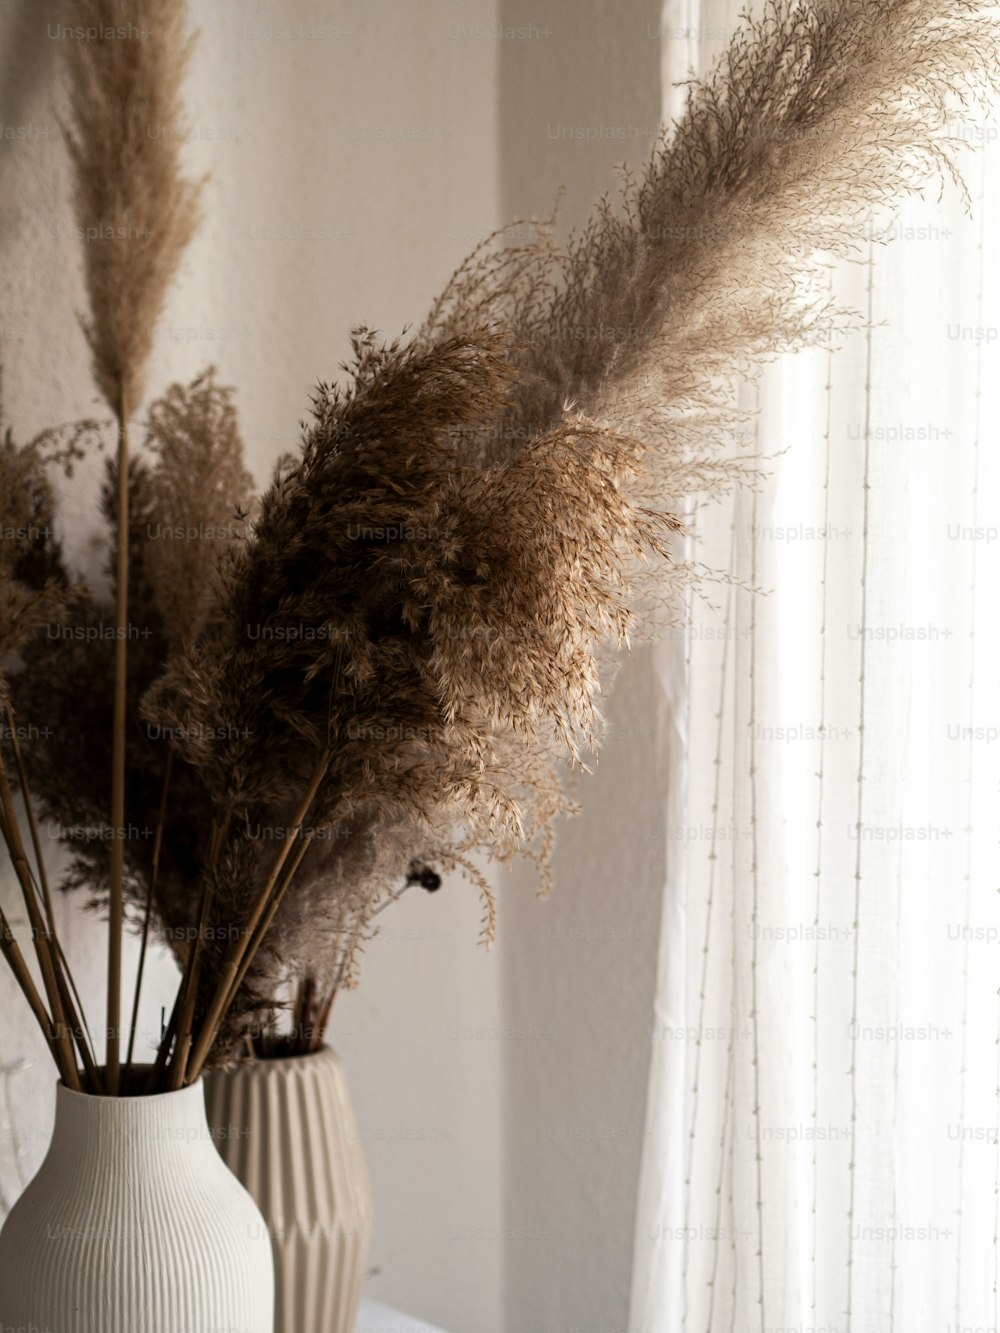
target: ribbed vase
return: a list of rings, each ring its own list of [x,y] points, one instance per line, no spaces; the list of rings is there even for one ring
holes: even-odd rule
[[[273,1333],[273,1265],[266,1230],[254,1202],[216,1153],[206,1119],[203,1084],[148,1097],[113,1098],[84,1095],[58,1085],[53,1139],[43,1164],[0,1229],[0,1328],[52,1333]]]
[[[211,1074],[206,1079],[206,1102],[216,1144],[225,1161],[255,1199],[271,1235],[275,1261],[275,1333],[352,1333],[361,1296],[372,1228],[372,1196],[362,1146],[342,1067],[334,1050],[326,1049],[305,1056],[248,1062],[231,1071]]]

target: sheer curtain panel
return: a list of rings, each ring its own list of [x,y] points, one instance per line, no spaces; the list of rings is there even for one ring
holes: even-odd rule
[[[997,1278],[1000,709],[997,589],[1000,584],[1000,456],[992,432],[1000,411],[1000,271],[993,239],[1000,214],[998,123],[977,126],[963,164],[969,208],[954,188],[908,205],[890,229],[859,236],[857,261],[830,267],[831,293],[864,316],[867,326],[828,349],[780,359],[748,400],[758,408],[752,449],[766,457],[766,481],[728,506],[691,504],[696,556],[731,576],[659,650],[670,720],[663,744],[671,777],[664,914],[644,1157],[638,1208],[630,1333],[947,1333],[999,1327]],[[739,15],[732,0],[675,0],[663,9],[665,115],[676,114],[682,94],[674,85],[710,60]]]

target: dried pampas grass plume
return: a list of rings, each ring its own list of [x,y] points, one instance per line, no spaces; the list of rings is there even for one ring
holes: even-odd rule
[[[209,612],[215,591],[216,564],[224,547],[243,536],[253,496],[253,482],[243,463],[244,453],[234,403],[234,389],[217,385],[213,367],[189,385],[173,385],[150,407],[147,417],[146,450],[154,457],[149,477],[149,505],[146,528],[145,565],[158,613],[174,647],[193,640]]]
[[[904,195],[917,191],[937,175],[957,179],[955,131],[1000,83],[1000,15],[982,0],[770,0],[760,18],[745,17],[712,73],[690,87],[685,113],[659,142],[644,170],[627,180],[619,202],[604,198],[583,230],[560,250],[551,223],[539,225],[536,240],[507,245],[502,231],[474,251],[435,304],[421,334],[427,344],[494,322],[508,330],[516,347],[516,385],[499,416],[469,443],[490,459],[510,457],[561,418],[565,403],[657,445],[657,455],[696,458],[714,474],[746,421],[731,404],[730,385],[784,351],[822,342],[856,320],[828,304],[824,268],[830,256],[857,254]],[[661,464],[648,459],[648,476]]]
[[[232,389],[219,385],[210,369],[189,385],[175,384],[150,405],[145,421],[148,454],[129,463],[129,576],[131,617],[141,632],[130,645],[127,710],[133,721],[125,740],[129,821],[145,831],[156,828],[169,748],[167,738],[138,719],[141,700],[185,638],[207,616],[217,592],[216,565],[226,547],[240,540],[245,524],[237,516],[238,506],[250,498]],[[68,622],[68,636],[41,634],[23,645],[10,687],[19,717],[35,738],[25,754],[32,789],[43,814],[65,830],[92,830],[91,837],[69,837],[66,885],[80,889],[94,906],[105,907],[109,891],[106,840],[96,833],[106,827],[110,788],[106,743],[112,721],[107,682],[113,668],[114,560],[106,568],[110,592],[73,584],[53,542],[32,584],[43,574],[66,589],[61,617]],[[169,832],[161,851],[155,913],[160,933],[183,941],[183,927],[196,909],[198,868],[205,856],[211,811],[196,771],[179,765],[173,769],[169,793]],[[125,892],[133,909],[145,907],[150,883],[151,848],[149,836],[126,841]],[[107,530],[114,531],[118,463],[108,460],[100,502]],[[19,494],[13,486],[0,489],[4,496]],[[172,526],[185,514],[183,529]]]
[[[0,709],[11,702],[6,677],[30,643],[49,625],[63,618],[66,607],[67,587],[54,534],[54,504],[43,455],[37,441],[18,446],[8,426],[0,443]]]
[[[96,384],[116,415],[123,399],[130,409],[139,404],[155,327],[182,254],[198,223],[200,185],[187,180],[180,165],[181,87],[192,45],[185,33],[185,7],[182,0],[162,0],[153,7],[138,0],[76,0],[74,19],[103,36],[68,43],[72,122],[66,138],[74,171],[76,220],[84,243],[85,277],[90,312],[83,325],[91,349]]]
[[[300,459],[284,464],[235,563],[216,624],[147,698],[148,715],[192,737],[227,735],[236,719],[250,718],[250,735],[232,743],[188,742],[181,748],[225,811],[287,811],[306,785],[316,754],[326,756],[310,819],[336,835],[326,847],[314,841],[274,910],[273,923],[232,1013],[247,1022],[290,973],[320,973],[345,936],[356,940],[391,893],[386,868],[480,851],[507,857],[526,848],[545,860],[554,816],[568,805],[559,776],[560,758],[579,759],[599,729],[599,694],[610,656],[647,617],[654,596],[672,606],[701,571],[670,562],[676,514],[692,492],[712,496],[749,480],[755,463],[734,447],[745,419],[733,406],[732,383],[782,351],[827,339],[854,317],[829,305],[821,279],[828,256],[855,250],[900,196],[952,167],[947,129],[997,77],[998,19],[980,0],[818,0],[810,5],[775,0],[760,19],[745,18],[715,72],[690,91],[686,112],[637,178],[627,180],[620,208],[604,199],[586,228],[560,250],[551,224],[511,246],[494,237],[461,266],[413,344],[379,346],[370,335],[357,339],[349,389],[320,392]],[[293,632],[247,643],[252,621]],[[217,902],[246,892],[215,877]],[[221,1047],[237,1035],[223,1024]]]
[[[683,506],[693,493],[710,497],[751,480],[757,463],[737,448],[745,419],[734,406],[733,383],[782,351],[824,341],[858,318],[828,303],[823,265],[866,244],[901,195],[955,171],[949,132],[1000,82],[1000,13],[980,0],[771,0],[759,19],[745,18],[715,71],[691,88],[685,112],[615,203],[603,199],[586,228],[560,248],[551,221],[526,240],[492,237],[459,269],[414,341],[386,342],[359,332],[344,388],[319,387],[298,454],[283,459],[243,537],[182,553],[138,536],[140,514],[169,526],[208,523],[248,498],[230,397],[211,377],[169,393],[150,415],[151,468],[129,465],[124,433],[111,483],[119,494],[115,626],[124,624],[124,570],[158,635],[125,666],[117,648],[111,823],[121,822],[127,772],[132,809],[164,831],[162,858],[113,849],[111,866],[78,852],[72,873],[97,886],[120,921],[123,897],[143,905],[186,971],[152,1083],[176,1088],[268,1026],[289,980],[308,979],[296,1002],[296,1022],[324,1022],[338,987],[351,984],[379,913],[411,883],[435,886],[438,871],[459,868],[477,882],[476,857],[533,856],[545,877],[556,815],[572,808],[562,775],[600,741],[600,694],[621,648],[665,606],[670,615],[704,572],[671,559]],[[147,123],[171,124],[185,56],[178,3],[163,8],[158,47],[73,53],[79,219],[130,225],[169,201],[159,247],[88,253],[89,333],[101,388],[120,414],[138,391],[152,324],[194,216],[196,188],[184,183],[168,137],[148,144]],[[108,780],[68,782],[49,748],[50,807],[100,818]],[[137,17],[137,4],[89,2],[85,15],[119,25]],[[72,613],[91,624],[104,609],[79,592]],[[144,91],[116,113],[138,59]],[[495,931],[495,903],[480,876],[487,941]],[[141,696],[146,733],[119,725]],[[75,703],[72,670],[62,676],[62,708]],[[116,294],[116,262],[128,281]]]
[[[371,914],[397,888],[413,859],[466,866],[471,851],[507,858],[524,850],[545,861],[555,814],[569,806],[558,774],[559,758],[579,756],[595,730],[599,646],[626,639],[634,571],[647,559],[663,560],[676,522],[669,514],[634,509],[622,493],[643,452],[637,443],[581,418],[562,424],[519,457],[484,472],[461,459],[462,431],[503,405],[511,382],[504,340],[484,331],[476,338],[443,340],[431,350],[357,335],[350,387],[320,390],[299,460],[283,462],[244,543],[234,546],[215,611],[199,641],[176,658],[145,701],[146,719],[174,737],[177,756],[200,772],[216,812],[231,828],[228,852],[213,872],[206,973],[218,977],[222,962],[211,950],[222,922],[245,919],[247,894],[268,864],[267,830],[287,831],[320,754],[328,756],[308,817],[314,838],[222,1031],[222,1049],[290,972],[324,977],[350,965]],[[493,936],[493,900],[485,894],[487,936]],[[211,1003],[208,983],[199,1013]]]
[[[63,563],[61,546],[56,534],[56,508],[49,470],[56,466],[68,477],[99,433],[99,423],[89,419],[44,430],[23,445],[16,442],[12,425],[6,423],[0,366],[0,704],[10,700],[4,673],[23,671],[25,655],[31,653],[41,630],[65,618],[68,602],[74,591]]]
[[[180,168],[179,144],[180,86],[190,52],[183,0],[160,0],[153,19],[142,0],[79,0],[75,16],[98,35],[69,43],[72,125],[67,137],[75,180],[75,207],[79,231],[85,243],[85,276],[90,311],[83,325],[91,350],[96,384],[116,415],[119,428],[114,682],[113,686],[111,828],[125,828],[126,711],[128,659],[129,415],[141,399],[145,369],[166,292],[198,220],[199,186],[187,181]],[[107,1082],[112,1096],[118,1092],[121,994],[121,939],[124,920],[125,856],[121,837],[110,842],[110,876],[107,1017]]]

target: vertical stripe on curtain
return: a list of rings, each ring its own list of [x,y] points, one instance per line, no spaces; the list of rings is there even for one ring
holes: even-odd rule
[[[667,871],[644,1161],[638,1205],[630,1332],[882,1333],[998,1327],[998,1043],[1000,648],[995,592],[1000,574],[1000,458],[987,433],[1000,410],[1000,267],[989,240],[1000,212],[998,126],[984,122],[964,163],[971,213],[954,190],[908,204],[890,231],[859,236],[857,262],[830,266],[832,294],[865,316],[867,327],[823,349],[780,359],[753,393],[758,409],[753,449],[768,460],[760,490],[707,509],[692,500],[693,553],[729,577],[660,650],[660,674],[671,708],[663,742],[671,779]],[[676,83],[718,49],[738,17],[733,0],[671,0],[663,16],[665,114],[678,111]]]

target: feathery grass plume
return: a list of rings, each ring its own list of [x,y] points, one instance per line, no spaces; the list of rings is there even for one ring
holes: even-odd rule
[[[163,0],[153,7],[140,0],[76,0],[75,19],[107,36],[67,43],[71,93],[71,119],[67,142],[74,171],[76,224],[84,241],[85,274],[89,311],[83,325],[92,354],[95,382],[116,415],[123,397],[131,410],[141,401],[144,375],[159,315],[182,254],[198,223],[200,186],[183,175],[180,158],[182,107],[180,89],[192,46],[185,32],[185,6],[181,0]]]
[[[363,946],[412,865],[476,871],[469,854],[549,856],[555,815],[571,807],[560,773],[597,739],[600,689],[616,654],[659,596],[670,608],[701,571],[670,562],[680,502],[693,491],[716,493],[753,478],[754,461],[731,449],[744,418],[733,407],[730,385],[781,351],[826,339],[853,318],[828,304],[820,277],[828,255],[851,253],[898,196],[953,168],[947,129],[998,76],[999,17],[981,0],[774,0],[759,20],[745,19],[714,73],[690,91],[686,112],[637,179],[627,179],[621,208],[604,199],[587,228],[559,251],[550,224],[510,245],[508,232],[480,247],[448,286],[415,343],[379,345],[373,335],[357,335],[347,389],[320,387],[299,456],[283,459],[245,538],[224,550],[217,585],[182,623],[175,605],[155,644],[137,655],[125,684],[148,726],[169,735],[178,776],[155,911],[160,928],[193,978],[162,1054],[173,1078],[189,1079],[272,1019],[289,978],[334,992],[354,979]],[[136,467],[129,543],[139,605],[171,580],[135,546],[136,518],[149,510],[149,473]],[[133,727],[125,748],[140,810],[152,810],[165,760],[143,751]],[[104,384],[126,375],[100,342],[95,304],[90,340]],[[173,435],[185,407],[176,397],[160,417],[181,461],[195,434]],[[216,463],[240,490],[237,450],[220,446]],[[179,462],[159,502],[186,505]],[[77,868],[114,895],[113,876],[83,859]],[[494,905],[486,885],[483,935],[492,938]],[[205,588],[208,560],[191,572],[190,587]],[[149,872],[129,851],[129,884]],[[79,613],[89,625],[104,613],[88,600]]]
[[[505,390],[495,341],[445,342],[423,357],[397,345],[381,349],[371,336],[355,338],[354,384],[347,390],[321,388],[314,405],[315,423],[305,436],[300,458],[282,460],[247,538],[231,555],[216,616],[196,645],[167,673],[147,713],[187,734],[184,756],[205,773],[221,810],[280,809],[294,801],[309,780],[314,754],[330,741],[339,751],[326,790],[334,789],[337,764],[370,768],[380,757],[372,736],[393,725],[417,759],[441,747],[442,735],[434,685],[423,669],[394,577],[384,558],[394,544],[429,538],[433,502],[450,479],[457,460],[451,432]],[[392,706],[388,699],[381,676],[391,682]]]
[[[150,490],[153,521],[147,523],[144,567],[148,570],[153,598],[173,652],[196,637],[216,595],[215,570],[221,550],[242,532],[254,488],[243,462],[243,449],[231,389],[216,384],[214,367],[209,369],[188,386],[173,385],[149,410],[146,447],[155,457]],[[163,852],[166,819],[179,813],[171,791],[175,777],[172,750],[164,744],[166,754],[150,859],[143,889],[145,897],[139,961],[133,1001],[128,1056],[131,1060],[150,930],[154,923],[176,935],[178,907],[184,908],[188,926],[195,878],[191,875],[178,893]],[[190,844],[199,832],[209,844],[213,831],[202,806],[186,835]],[[189,792],[198,787],[197,774],[187,771],[180,775],[181,786]],[[181,952],[182,967],[188,962]]]
[[[45,627],[63,618],[66,598],[66,582],[54,533],[54,506],[43,459],[36,445],[17,446],[8,427],[0,444],[0,706],[10,701],[5,673],[15,665],[17,657]]]
[[[439,504],[444,550],[427,543],[389,557],[409,579],[415,604],[425,606],[431,650],[429,662],[448,719],[473,709],[496,727],[505,727],[529,740],[546,719],[555,724],[574,758],[579,758],[578,738],[588,749],[593,747],[599,677],[595,647],[603,642],[624,646],[635,610],[635,577],[645,555],[661,556],[663,578],[670,578],[668,537],[682,526],[671,514],[632,507],[623,490],[638,469],[643,450],[636,442],[576,416],[531,443],[513,459],[482,471],[456,470]]]
[[[625,641],[632,570],[647,554],[664,558],[675,519],[631,506],[621,491],[642,453],[637,443],[580,419],[562,424],[536,447],[485,472],[462,464],[460,431],[504,401],[510,380],[501,339],[484,332],[472,340],[446,340],[429,350],[356,336],[351,387],[320,391],[299,460],[283,462],[245,542],[231,556],[221,600],[201,639],[177,658],[147,699],[145,716],[176,736],[179,756],[201,771],[219,818],[229,816],[239,872],[233,881],[220,866],[212,886],[214,925],[245,919],[251,846],[267,828],[283,835],[320,750],[333,753],[309,817],[317,835],[247,982],[255,994],[274,993],[282,969],[299,968],[321,976],[335,963],[337,940],[362,938],[369,913],[401,882],[413,858],[455,859],[476,848],[506,858],[527,847],[544,855],[553,816],[568,805],[559,780],[559,756],[577,756],[594,729],[598,644]],[[217,974],[219,961],[209,952],[206,973]]]
[[[146,364],[166,292],[198,220],[199,186],[186,180],[180,168],[179,139],[180,85],[190,52],[183,0],[165,0],[156,7],[155,27],[142,0],[78,0],[77,17],[98,34],[94,39],[69,43],[72,128],[66,135],[75,179],[75,212],[84,245],[89,317],[84,320],[97,386],[116,414],[119,429],[116,516],[116,585],[111,762],[110,824],[112,831],[126,826],[126,755],[128,648],[129,417],[141,398]],[[117,1094],[120,1074],[121,942],[124,919],[124,851],[120,835],[110,840],[107,995],[107,1085],[111,1096]]]
[[[25,754],[31,789],[43,814],[64,832],[64,842],[71,855],[65,885],[80,888],[96,906],[106,903],[108,888],[107,830],[111,775],[107,762],[113,703],[108,686],[114,663],[114,561],[108,560],[109,587],[100,591],[72,581],[67,591],[62,622],[21,650],[22,668],[10,682],[18,717],[29,727],[33,739]],[[167,653],[167,640],[144,565],[151,508],[149,469],[137,459],[130,464],[130,554],[133,618],[127,698],[131,723],[126,736],[126,769],[129,792],[129,819],[136,835],[125,840],[127,885],[136,893],[148,865],[151,821],[156,805],[167,746],[137,718],[141,698],[163,669]],[[192,875],[195,871],[188,839],[192,826],[181,819],[169,853]],[[109,460],[102,490],[102,508],[106,522],[112,522],[117,485],[115,460]]]
[[[583,230],[560,252],[544,224],[535,240],[504,244],[504,232],[469,256],[432,310],[421,336],[429,344],[494,321],[509,330],[516,348],[517,385],[498,416],[469,443],[490,458],[510,456],[559,420],[566,403],[659,446],[647,460],[646,477],[687,457],[717,476],[743,421],[727,392],[735,376],[751,374],[780,352],[825,340],[853,317],[829,305],[821,272],[828,256],[856,253],[901,196],[918,190],[935,175],[954,175],[955,127],[1000,83],[1000,16],[985,0],[771,0],[760,18],[745,17],[712,73],[690,87],[685,113],[656,146],[643,172],[626,180],[619,206],[604,198]]]
[[[88,1083],[94,1066],[74,1005],[54,929],[54,918],[38,827],[24,780],[22,722],[13,709],[10,683],[24,666],[20,655],[30,650],[43,629],[63,618],[68,590],[53,529],[54,507],[46,466],[45,448],[58,432],[47,432],[24,446],[17,446],[8,427],[0,444],[0,837],[8,852],[31,933],[32,947],[41,978],[44,1000],[30,973],[6,916],[0,909],[0,948],[48,1043],[63,1080],[71,1089],[82,1090],[83,1083],[76,1064],[77,1046],[86,1067]],[[30,832],[30,854],[12,796],[15,786],[21,786]]]
[[[448,722],[478,708],[490,723],[490,734],[457,731],[455,740],[492,760],[505,727],[529,750],[547,706],[576,754],[576,732],[589,733],[599,675],[594,643],[621,641],[642,604],[642,580],[634,574],[637,552],[658,546],[685,494],[718,493],[754,478],[753,461],[732,451],[746,417],[733,406],[731,383],[782,351],[826,340],[853,317],[829,305],[821,277],[828,255],[849,253],[883,210],[938,171],[951,171],[947,118],[966,114],[965,96],[997,82],[997,18],[983,3],[901,0],[877,8],[860,0],[822,0],[814,5],[771,3],[761,20],[746,19],[713,75],[692,89],[682,123],[660,142],[644,175],[626,181],[621,209],[603,199],[586,229],[561,253],[554,244],[552,221],[506,245],[507,231],[483,244],[457,273],[420,332],[422,350],[500,330],[512,372],[506,394],[492,396],[490,413],[458,424],[468,471],[456,470],[452,484],[469,504],[443,497],[432,512],[444,539],[458,550],[468,521],[476,537],[453,565],[437,551],[424,563],[419,540],[381,556],[412,581],[401,615],[426,618],[433,647],[428,662]],[[552,563],[533,538],[541,526],[556,549],[588,551],[591,561]],[[702,570],[657,564],[661,594],[699,577]],[[587,519],[596,516],[622,543],[587,545]],[[510,802],[494,828],[516,844],[518,805]],[[597,614],[577,637],[564,631],[585,605]],[[616,476],[604,495],[585,484],[601,468]],[[615,594],[588,602],[590,577]],[[616,510],[632,497],[631,525]],[[484,512],[497,520],[483,541]],[[656,446],[641,455],[633,436]],[[626,446],[631,466],[619,469]]]
[[[144,560],[157,610],[172,643],[178,646],[195,638],[208,613],[214,593],[215,570],[222,547],[242,535],[253,496],[253,482],[243,463],[243,450],[233,398],[235,390],[216,384],[214,367],[187,386],[174,385],[148,409],[146,447],[156,460],[150,472],[150,511]]]
[[[217,385],[211,369],[188,385],[173,385],[149,407],[146,422],[147,459],[130,460],[129,572],[132,633],[128,663],[126,765],[130,823],[135,835],[125,843],[126,899],[134,914],[148,900],[152,847],[170,744],[168,738],[139,718],[141,701],[186,636],[195,634],[213,599],[217,564],[226,545],[239,538],[243,528],[238,512],[250,502],[250,479],[245,467],[231,389]],[[106,831],[110,781],[106,760],[113,705],[106,685],[113,670],[116,563],[109,553],[104,591],[74,584],[65,597],[64,627],[33,642],[23,653],[24,667],[12,683],[16,708],[35,740],[25,754],[31,782],[43,813],[66,832],[64,841],[71,855],[63,886],[84,892],[93,907],[104,908],[109,892]],[[198,773],[185,765],[172,771],[169,795],[169,835],[163,842],[153,911],[156,930],[168,943],[174,942],[182,964],[198,904],[197,881],[210,836],[211,811]],[[107,529],[114,528],[118,462],[109,460],[100,498]],[[59,562],[56,573],[63,584],[71,578]]]

